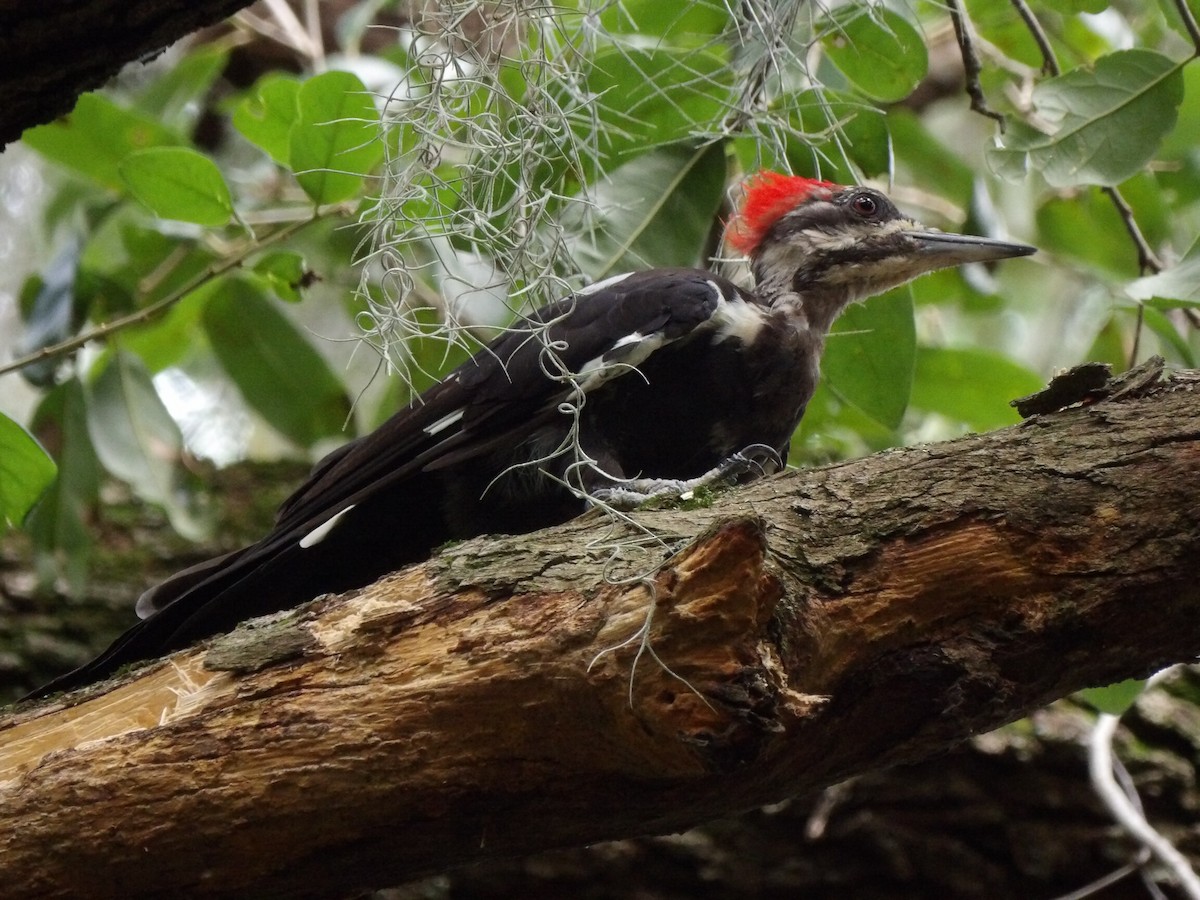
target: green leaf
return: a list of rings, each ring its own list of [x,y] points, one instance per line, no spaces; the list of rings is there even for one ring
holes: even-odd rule
[[[890,429],[898,428],[908,403],[913,381],[916,341],[912,297],[906,288],[899,288],[873,298],[862,304],[852,304],[836,321],[827,342],[822,364],[823,378],[834,395],[857,408],[878,423]]]
[[[136,356],[151,374],[156,374],[167,368],[181,364],[204,345],[195,338],[199,332],[203,301],[198,291],[193,291],[171,306],[167,312],[148,321],[122,331],[119,348]]]
[[[1135,300],[1141,300],[1160,309],[1200,306],[1200,251],[1186,257],[1174,266],[1159,273],[1137,279],[1126,286],[1126,293]]]
[[[54,462],[33,436],[14,420],[0,412],[0,516],[10,528],[22,522],[29,511],[56,477],[57,468]]]
[[[894,446],[900,441],[895,429],[886,427],[854,406],[841,400],[826,380],[822,380],[807,407],[797,433],[793,436],[789,456],[790,463],[797,466],[810,467],[852,457],[861,456]]]
[[[87,579],[87,563],[92,541],[91,531],[87,522],[98,497],[100,481],[100,467],[88,433],[84,390],[78,378],[72,378],[51,390],[39,405],[34,418],[34,427],[39,430],[53,431],[61,448],[58,453],[58,477],[30,513],[25,525],[37,551],[38,567],[44,581],[52,581],[57,574],[64,574],[73,593],[81,591]]]
[[[713,225],[725,185],[726,164],[722,145],[715,143],[700,149],[675,148],[643,155],[621,167],[595,186],[593,193],[598,213],[587,221],[595,230],[580,237],[573,250],[574,260],[594,281],[621,272],[644,268],[676,266],[690,267],[700,265],[707,237]]]
[[[888,130],[896,160],[902,162],[910,174],[911,179],[944,197],[952,199],[965,206],[970,201],[976,177],[974,171],[962,161],[959,151],[948,146],[932,132],[925,121],[902,107],[888,112]]]
[[[1069,196],[1052,196],[1037,209],[1038,245],[1043,249],[1083,261],[1110,276],[1131,277],[1137,273],[1136,251],[1112,202],[1096,188],[1074,192]]]
[[[1112,53],[1097,60],[1093,69],[1079,69],[1039,82],[1032,93],[1038,127],[1012,120],[1000,147],[989,150],[988,159],[998,175],[1015,180],[1023,179],[1029,171],[1039,171],[1051,186],[1064,187],[1086,184],[1114,186],[1134,175],[1153,158],[1163,139],[1174,127],[1183,93],[1182,64],[1161,55],[1141,48]]]
[[[1190,156],[1200,144],[1200,66],[1190,65],[1183,69],[1184,95],[1178,113],[1176,126],[1165,139],[1161,148],[1161,156],[1165,159],[1178,159]]]
[[[84,249],[74,287],[78,306],[98,320],[148,304],[181,287],[212,264],[215,254],[201,243],[167,234],[152,225],[149,217],[138,204],[126,203],[92,232]]]
[[[1119,716],[1130,708],[1144,690],[1147,682],[1143,679],[1129,679],[1103,687],[1090,688],[1079,691],[1079,696],[1086,702],[1100,712]]]
[[[216,44],[201,44],[191,48],[185,56],[152,81],[137,99],[137,109],[161,121],[188,131],[205,109],[204,99],[212,85],[221,74],[229,60],[230,47]]]
[[[259,80],[248,97],[238,104],[234,110],[232,120],[235,127],[244,137],[264,151],[280,165],[290,166],[290,131],[299,115],[298,98],[301,83],[290,75],[269,74]]]
[[[781,97],[772,104],[778,115],[786,115],[795,134],[788,136],[787,155],[793,171],[844,184],[857,183],[863,176],[872,177],[887,172],[892,162],[892,154],[888,131],[882,111],[854,96],[833,91],[809,89]],[[743,160],[748,168],[755,163],[754,156],[763,152],[761,141],[749,140],[751,158]]]
[[[1120,373],[1128,367],[1129,352],[1124,339],[1127,329],[1117,321],[1115,317],[1110,317],[1097,334],[1091,345],[1082,358],[1092,361],[1109,363],[1113,368],[1114,373]]]
[[[64,241],[63,245],[38,276],[31,276],[22,287],[20,307],[22,312],[23,331],[16,345],[18,353],[22,355],[53,345],[70,337],[79,327],[83,311],[77,302],[76,281],[83,243],[80,237],[73,235]],[[22,376],[31,383],[40,387],[48,387],[55,383],[63,361],[56,359],[46,359],[22,369]]]
[[[664,38],[673,43],[682,43],[689,37],[707,39],[722,32],[730,22],[730,14],[724,3],[711,0],[692,0],[686,3],[674,3],[661,0],[624,0],[620,3],[604,4],[599,16],[601,28],[608,33],[637,35],[643,39],[649,36]]]
[[[1099,14],[1110,7],[1110,0],[1048,0],[1046,7],[1068,13],[1084,13]]]
[[[298,302],[302,299],[300,292],[314,277],[307,269],[304,256],[296,252],[284,250],[267,253],[254,264],[253,271],[262,277],[273,294],[286,302]]]
[[[134,151],[160,146],[172,146],[184,143],[180,138],[146,115],[123,109],[101,95],[85,94],[79,97],[75,108],[68,116],[53,123],[29,129],[23,135],[24,142],[54,162],[67,167],[105,187],[123,190],[125,185],[118,168],[121,162]]]
[[[1009,404],[1010,400],[1033,393],[1043,387],[1043,380],[1031,371],[994,352],[980,349],[957,349],[921,347],[917,352],[911,404],[915,407],[940,414],[978,431],[985,431],[1020,422],[1020,417]]]
[[[1180,334],[1178,325],[1167,317],[1164,313],[1149,305],[1142,312],[1143,324],[1153,332],[1159,339],[1164,348],[1170,348],[1181,363],[1190,368],[1196,368],[1196,356],[1186,338]]]
[[[200,539],[205,535],[204,523],[196,517],[192,504],[182,490],[178,463],[182,448],[182,440],[178,427],[159,397],[147,371],[137,358],[127,353],[120,352],[113,355],[92,385],[87,410],[88,429],[97,456],[106,470],[129,484],[140,497],[163,506],[177,532],[189,538]]]
[[[302,84],[297,95],[299,114],[289,133],[289,161],[302,187],[316,205],[340,202],[358,195],[365,177],[382,158],[383,150],[378,112],[371,96],[358,78],[348,72],[332,71],[314,77]]]
[[[1042,58],[1037,43],[1020,17],[1013,14],[1011,3],[994,0],[966,0],[966,13],[975,32],[995,47],[1004,55],[1029,67],[1036,68],[1042,64]]]
[[[246,400],[272,427],[305,448],[323,438],[341,436],[351,407],[343,386],[324,360],[252,282],[238,278],[226,278],[209,286],[202,320],[215,354]]]
[[[119,166],[120,174],[134,195],[160,217],[191,222],[207,227],[218,227],[228,223],[233,214],[233,204],[229,189],[215,163],[197,152],[183,147],[161,147],[131,153]]]
[[[925,75],[928,67],[928,57],[924,41],[912,24],[899,13],[880,7],[849,4],[842,7],[833,15],[831,25],[822,43],[829,58],[838,69],[866,95],[882,102],[895,102],[907,97]]]
[[[726,52],[715,48],[686,51],[662,47],[651,50],[624,48],[597,53],[583,89],[596,98],[595,109],[600,128],[598,136],[601,161],[609,164],[626,161],[634,152],[643,152],[692,137],[696,131],[711,129],[713,122],[720,119],[729,101],[733,85],[733,72]],[[572,94],[565,91],[560,102],[573,106]],[[591,122],[584,122],[580,127],[585,134],[591,135]],[[576,93],[581,89],[575,85],[570,91]]]

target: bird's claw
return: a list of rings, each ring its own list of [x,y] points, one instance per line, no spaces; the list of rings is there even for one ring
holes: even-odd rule
[[[780,471],[784,466],[782,456],[773,448],[764,444],[753,444],[730,456],[709,471],[695,478],[685,480],[669,479],[634,479],[612,486],[593,490],[590,495],[599,504],[626,511],[634,509],[648,502],[667,499],[676,500],[691,500],[698,489],[709,488],[720,482],[738,483]]]
[[[710,474],[715,475],[713,480],[720,479],[739,482],[747,475],[755,478],[773,474],[784,469],[784,462],[778,451],[768,445],[762,444],[752,444],[733,454],[718,465]]]

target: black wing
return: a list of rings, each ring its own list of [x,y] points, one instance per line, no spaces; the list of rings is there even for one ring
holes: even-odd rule
[[[325,519],[375,488],[420,471],[435,469],[479,455],[491,447],[510,443],[537,418],[554,413],[572,388],[546,373],[576,375],[575,383],[587,389],[630,371],[652,351],[683,337],[711,318],[722,295],[736,296],[735,286],[703,270],[680,269],[651,271],[618,276],[536,311],[525,325],[503,335],[369,435],[348,444],[324,458],[309,478],[281,507],[276,530],[308,527],[314,518]],[[605,371],[591,380],[576,377],[596,365]]]
[[[328,455],[280,509],[274,530],[253,545],[183,571],[142,595],[137,609],[145,617],[95,660],[37,691],[37,695],[97,680],[129,662],[158,656],[251,617],[283,609],[325,592],[366,584],[390,568],[364,567],[361,580],[344,577],[347,561],[312,553],[335,531],[372,527],[380,511],[369,514],[373,497],[381,503],[394,496],[395,486],[473,459],[499,447],[512,447],[538,423],[552,420],[572,389],[588,390],[631,371],[651,354],[711,322],[722,304],[741,301],[734,285],[704,270],[678,269],[636,273],[607,280],[539,310],[526,325],[504,334],[379,428]],[[457,534],[423,534],[420,555],[396,552],[392,558],[409,562]],[[279,583],[303,569],[304,577],[292,577],[296,590],[279,590]],[[322,579],[322,566],[340,569],[340,578]],[[356,545],[341,533],[342,549]],[[422,509],[410,513],[419,520]]]

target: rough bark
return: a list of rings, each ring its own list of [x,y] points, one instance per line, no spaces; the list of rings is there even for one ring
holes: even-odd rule
[[[153,57],[173,42],[203,26],[216,23],[249,4],[250,0],[91,0],[83,2],[30,3],[25,0],[0,0],[0,147],[19,138],[25,129],[69,112],[80,93],[100,86],[127,62]]]
[[[708,509],[643,512],[635,520],[654,534],[640,556],[596,515],[535,536],[468,542],[351,596],[330,598],[148,668],[126,682],[7,719],[0,759],[0,871],[10,896],[149,895],[179,891],[206,896],[329,896],[475,860],[635,834],[659,833],[814,790],[879,766],[921,759],[1082,686],[1143,674],[1200,652],[1200,403],[1190,378],[1149,394],[1042,417],[999,432],[774,478],[724,496]],[[613,585],[612,547],[624,551],[623,574],[647,577]]]
[[[984,900],[1063,897],[1140,860],[1136,847],[1115,825],[1087,780],[1086,744],[1094,717],[1080,704],[1064,699],[1022,721],[978,737],[952,752],[918,764],[874,771],[815,794],[712,822],[678,835],[617,841],[508,860],[493,860],[418,881],[388,892],[385,900],[552,900],[567,897],[577,900],[847,900]],[[1179,668],[1164,686],[1150,690],[1124,718],[1121,754],[1150,820],[1196,863],[1200,858],[1200,832],[1196,827],[1195,763],[1200,742],[1194,699],[1200,680],[1196,671]],[[1145,900],[1152,895],[1135,871],[1094,895],[1105,900]],[[1148,867],[1168,897],[1178,897],[1154,865]]]
[[[139,501],[127,485],[112,480],[105,484],[103,505],[83,512],[91,544],[80,553],[87,556],[86,584],[73,584],[67,576],[46,578],[54,567],[41,560],[29,535],[17,530],[0,536],[0,705],[9,704],[50,679],[91,659],[135,621],[134,601],[142,591],[188,566],[247,545],[271,529],[279,505],[308,476],[311,465],[303,461],[244,462],[219,470],[192,460],[190,467],[211,498],[204,503],[215,519],[210,539],[199,544],[182,537],[171,527],[161,507]]]

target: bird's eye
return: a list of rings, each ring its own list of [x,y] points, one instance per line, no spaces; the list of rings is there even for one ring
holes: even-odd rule
[[[853,198],[851,205],[852,209],[857,213],[866,218],[874,216],[878,210],[878,205],[874,198],[864,193]]]

